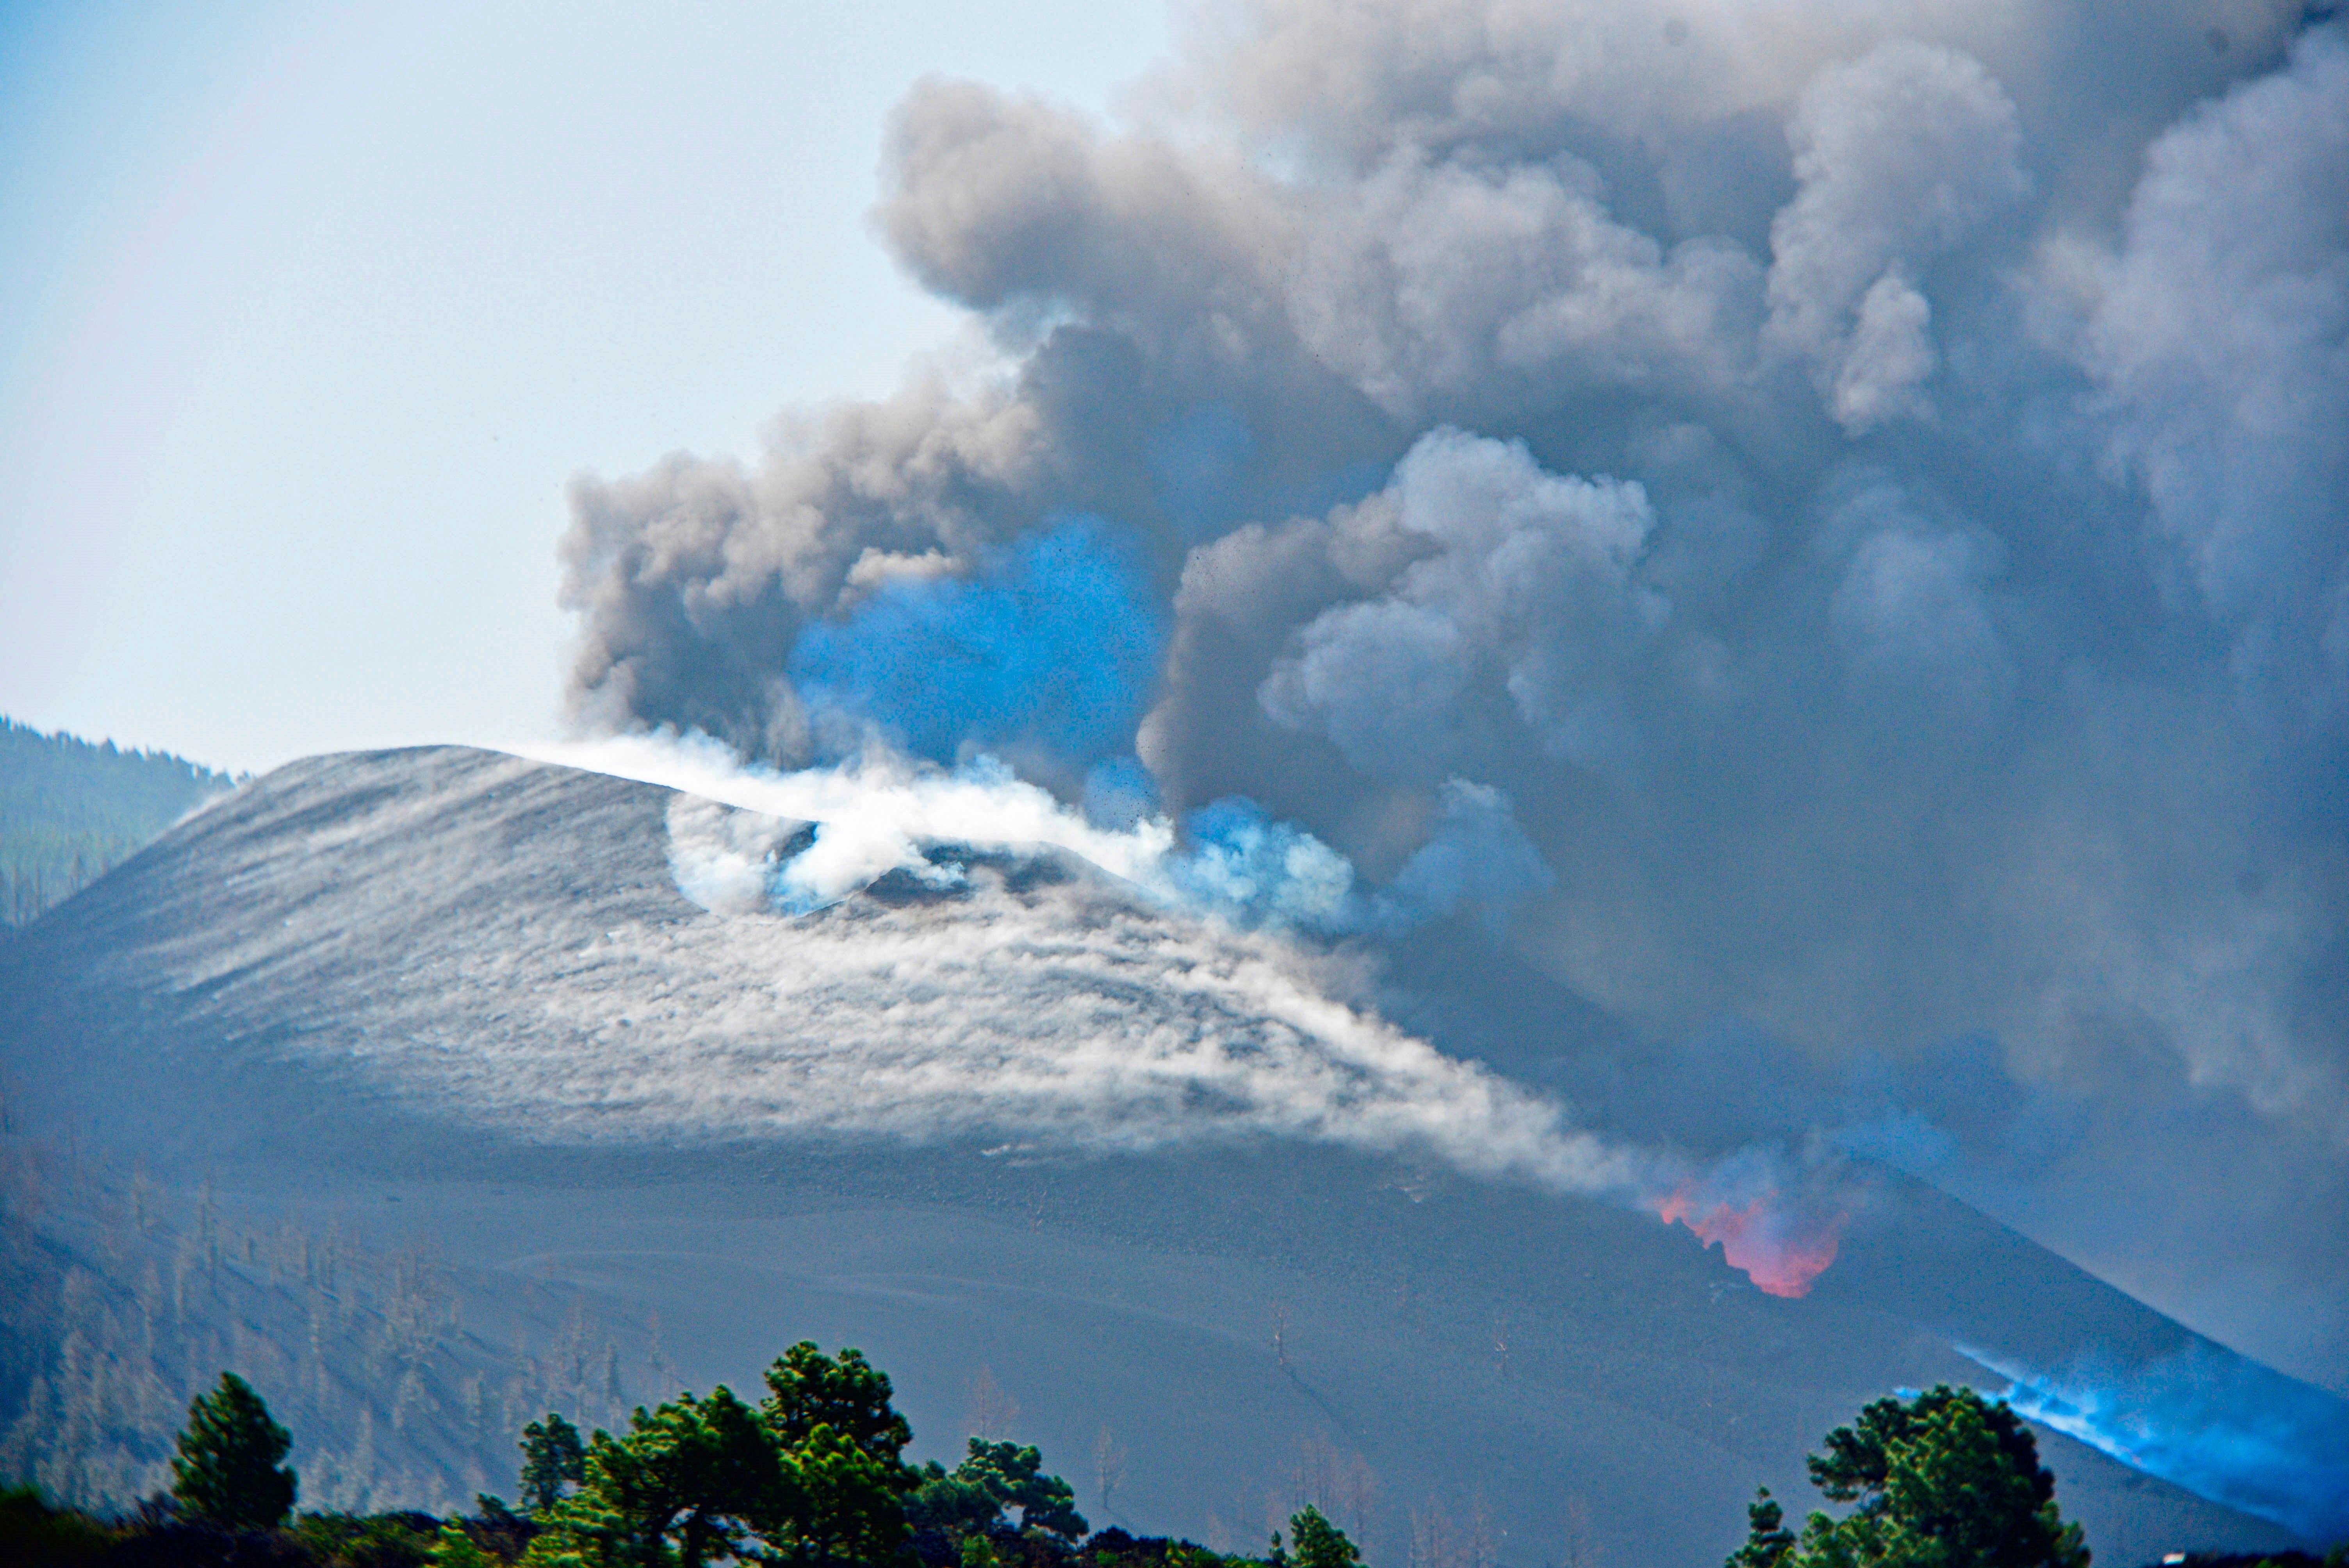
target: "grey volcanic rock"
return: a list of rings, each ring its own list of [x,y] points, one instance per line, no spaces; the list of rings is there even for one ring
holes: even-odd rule
[[[678,1386],[752,1385],[764,1360],[798,1337],[861,1345],[894,1375],[926,1454],[949,1455],[974,1424],[1040,1441],[1094,1517],[1246,1548],[1307,1497],[1361,1530],[1373,1561],[1556,1563],[1579,1540],[1616,1563],[1715,1561],[1736,1542],[1753,1485],[1803,1498],[1802,1454],[1870,1397],[1946,1379],[1995,1382],[1955,1346],[2046,1367],[2089,1350],[2130,1365],[2223,1352],[1962,1206],[1886,1173],[1835,1264],[1799,1301],[1764,1296],[1688,1233],[1596,1193],[1632,1154],[1550,1126],[1520,1088],[1329,999],[1341,964],[1202,925],[1068,856],[934,851],[935,877],[896,875],[816,914],[790,918],[686,897],[677,874],[713,833],[753,858],[804,841],[806,824],[743,819],[662,789],[474,751],[450,748],[312,759],[280,770],[205,811],[0,948],[0,1047],[12,1148],[83,1173],[13,1209],[13,1267],[54,1283],[49,1316],[112,1312],[180,1339],[166,1393],[212,1351],[258,1368],[264,1394],[315,1417],[348,1496],[367,1462],[448,1498],[510,1482],[512,1421],[543,1397],[601,1419]],[[2287,1535],[2047,1432],[2064,1501],[2108,1563],[2180,1544],[2271,1547]],[[349,1306],[326,1304],[308,1236],[326,1222],[349,1256],[429,1260]],[[20,1451],[56,1446],[62,1372],[30,1351],[11,1363]],[[331,1380],[401,1391],[363,1419],[317,1392]],[[1092,1456],[1104,1436],[1130,1456],[1105,1507]],[[31,1344],[27,1284],[10,1333]]]

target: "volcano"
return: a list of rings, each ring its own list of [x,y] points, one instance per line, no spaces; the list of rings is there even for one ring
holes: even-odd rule
[[[761,816],[660,787],[480,750],[447,748],[313,758],[214,803],[0,948],[0,1044],[8,1146],[6,1454],[64,1494],[120,1498],[150,1486],[190,1391],[236,1367],[288,1421],[308,1505],[455,1507],[512,1483],[514,1428],[552,1406],[605,1424],[678,1387],[750,1386],[793,1340],[857,1345],[894,1376],[922,1457],[952,1455],[966,1431],[1039,1441],[1092,1520],[1250,1551],[1301,1501],[1318,1501],[1382,1563],[1716,1561],[1739,1541],[1753,1486],[1803,1498],[1802,1456],[1868,1398],[1943,1381],[2030,1387],[2061,1501],[2106,1563],[2182,1546],[2266,1551],[2312,1532],[2307,1482],[2208,1480],[2146,1433],[2137,1466],[2069,1388],[2177,1367],[2295,1410],[2296,1432],[2349,1432],[2339,1401],[2242,1360],[1953,1200],[1889,1171],[1867,1171],[1832,1266],[1774,1295],[1684,1227],[1535,1167],[1616,1158],[1568,1137],[1524,1158],[1501,1149],[1538,1101],[1518,1075],[1604,1024],[1469,934],[1432,934],[1407,959],[1287,948],[1167,909],[1068,851],[946,844],[810,913],[778,913],[735,874],[794,854],[821,825]],[[1469,1017],[1483,994],[1511,998],[1506,1029]]]

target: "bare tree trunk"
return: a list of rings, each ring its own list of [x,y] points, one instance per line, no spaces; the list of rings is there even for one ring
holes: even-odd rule
[[[1096,1438],[1093,1453],[1100,1505],[1105,1516],[1110,1511],[1114,1490],[1124,1479],[1127,1449],[1117,1442],[1110,1428],[1104,1423]]]
[[[969,1386],[970,1407],[968,1421],[971,1435],[993,1440],[1008,1438],[1019,1414],[1019,1405],[997,1381],[989,1368],[982,1364]]]

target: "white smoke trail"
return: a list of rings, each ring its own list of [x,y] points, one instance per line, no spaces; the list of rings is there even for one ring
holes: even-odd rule
[[[941,846],[998,851],[1067,851],[1168,906],[1216,916],[1235,924],[1324,932],[1401,928],[1472,903],[1495,919],[1526,892],[1547,885],[1549,874],[1497,790],[1455,779],[1444,784],[1435,833],[1382,893],[1358,893],[1352,864],[1314,836],[1247,809],[1226,813],[1214,838],[1184,847],[1165,816],[1143,816],[1123,829],[1104,829],[990,758],[946,770],[871,748],[839,766],[782,771],[749,762],[706,735],[631,734],[526,749],[541,759],[651,782],[812,830],[806,841],[766,872],[766,893],[778,907],[801,913],[824,907],[895,872],[938,887],[955,882],[953,863],[934,863],[929,851]],[[677,851],[679,885],[706,907],[741,911],[774,844],[730,845],[696,832]]]
[[[1832,1260],[1844,1210],[1792,1197],[1775,1157],[1754,1148],[1706,1170],[1671,1152],[1604,1139],[1573,1127],[1567,1107],[1407,1033],[1333,995],[1332,962],[1290,938],[1294,921],[1229,916],[1397,909],[1347,892],[1351,869],[1323,846],[1278,823],[1260,830],[1272,852],[1185,851],[1163,818],[1108,831],[994,763],[948,771],[873,756],[849,767],[784,773],[749,765],[706,738],[636,735],[551,748],[547,758],[685,789],[668,809],[669,863],[682,891],[725,919],[635,944],[628,961],[656,968],[627,989],[657,993],[682,1031],[636,1014],[623,1031],[578,1016],[596,1049],[512,1062],[528,1079],[560,1075],[526,1093],[536,1117],[559,1099],[574,1135],[626,1137],[648,1121],[719,1137],[782,1131],[891,1135],[919,1141],[975,1130],[1081,1149],[1133,1149],[1263,1136],[1430,1157],[1464,1173],[1636,1201],[1694,1231],[1774,1295],[1799,1295]],[[1472,835],[1494,830],[1489,791],[1454,788],[1451,822],[1396,884],[1460,884],[1508,855]],[[891,873],[910,873],[906,898],[846,899]]]
[[[731,748],[705,735],[630,734],[522,749],[538,759],[649,782],[775,818],[823,824],[814,846],[792,863],[801,867],[788,885],[829,903],[895,870],[921,862],[919,846],[948,842],[991,849],[1043,846],[1064,849],[1137,885],[1153,885],[1174,843],[1173,826],[1162,818],[1148,819],[1123,831],[1099,830],[1041,788],[1019,780],[1001,766],[984,763],[956,771],[923,767],[870,751],[844,766],[785,771],[745,762]]]

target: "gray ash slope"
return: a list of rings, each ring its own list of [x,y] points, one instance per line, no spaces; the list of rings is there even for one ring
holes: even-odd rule
[[[713,914],[680,893],[669,862],[679,830],[716,810],[663,789],[475,751],[446,748],[309,759],[203,812],[0,949],[0,1045],[13,1148],[49,1161],[42,1202],[12,1202],[12,1256],[26,1280],[67,1278],[49,1317],[132,1303],[191,1343],[249,1358],[305,1439],[303,1380],[401,1391],[336,1429],[345,1497],[383,1501],[350,1476],[367,1463],[441,1497],[503,1483],[515,1401],[562,1398],[594,1418],[677,1385],[750,1384],[766,1357],[799,1336],[861,1345],[895,1375],[926,1453],[949,1453],[977,1401],[1071,1476],[1094,1517],[1249,1546],[1299,1497],[1317,1496],[1366,1535],[1373,1559],[1559,1558],[1578,1531],[1612,1563],[1715,1561],[1736,1539],[1753,1484],[1801,1497],[1800,1457],[1825,1429],[1888,1388],[1985,1377],[1957,1344],[2046,1365],[2085,1350],[2134,1361],[2225,1353],[1961,1205],[1888,1175],[1840,1260],[1801,1301],[1764,1297],[1687,1233],[1612,1203],[1462,1174],[1458,1158],[1371,1134],[1415,1098],[1479,1092],[1381,1037],[1401,1078],[1387,1098],[1309,1048],[1298,992],[1248,944],[1183,928],[1080,862],[969,857],[960,888],[889,881],[811,918]],[[2185,1542],[2261,1548],[2286,1534],[2046,1432],[2066,1503],[2108,1563]],[[371,1297],[278,1259],[305,1224],[388,1271]],[[12,1377],[36,1376],[42,1356],[31,1284],[16,1295]],[[149,1182],[187,1216],[173,1227],[120,1217]],[[1105,1508],[1092,1456],[1103,1432],[1129,1456]],[[15,1388],[20,1452],[58,1440]],[[730,824],[786,844],[799,823]]]

